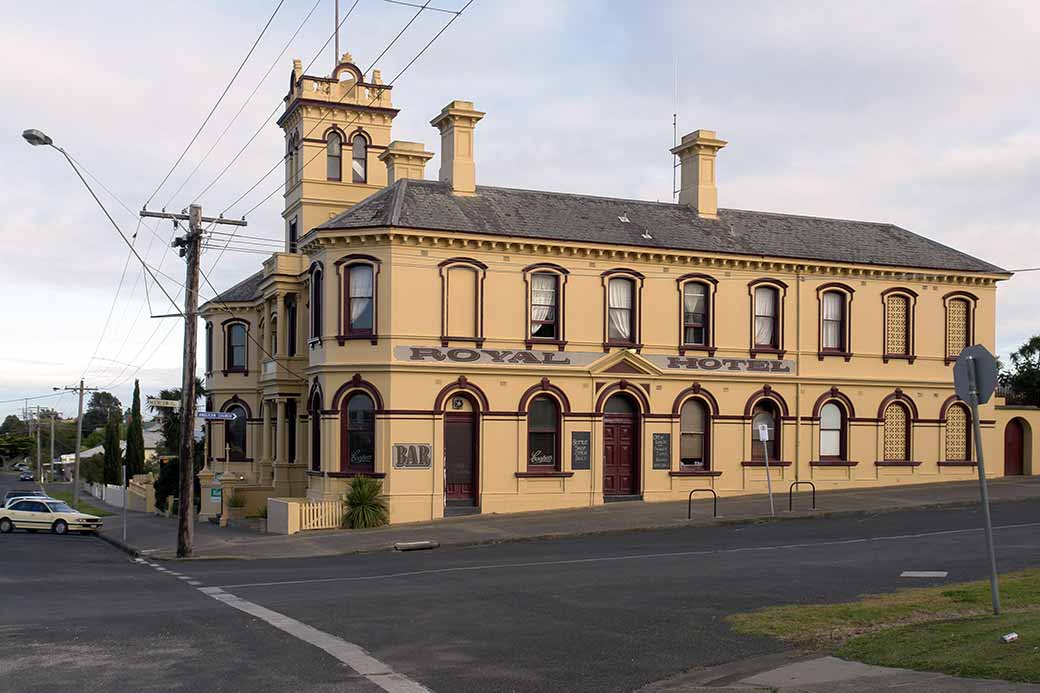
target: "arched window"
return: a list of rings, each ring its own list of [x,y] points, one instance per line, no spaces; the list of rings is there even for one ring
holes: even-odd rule
[[[550,471],[559,469],[560,451],[560,411],[555,399],[549,396],[543,395],[532,400],[528,412],[528,471]]]
[[[375,448],[375,409],[372,399],[364,392],[358,392],[345,399],[341,412],[342,439],[341,444],[341,471],[350,472],[374,472]]]
[[[824,404],[820,410],[820,433],[819,452],[821,460],[844,460],[847,448],[846,441],[845,413],[841,406],[832,401]]]
[[[559,339],[558,318],[558,275],[544,272],[531,274],[531,308],[530,323],[531,337],[537,339]]]
[[[245,371],[247,367],[247,349],[246,344],[247,336],[246,325],[242,323],[233,323],[227,327],[226,370],[231,371]]]
[[[708,288],[704,283],[691,281],[686,283],[683,287],[683,336],[682,341],[683,345],[705,346],[709,344],[708,325]]]
[[[911,306],[909,296],[898,293],[892,293],[885,298],[885,354],[892,356],[911,356]]]
[[[634,283],[631,279],[619,277],[609,279],[608,285],[608,342],[615,343],[634,343],[634,319],[635,315],[634,296]]]
[[[945,461],[966,461],[971,460],[970,429],[970,415],[964,406],[956,404],[949,407],[947,411],[946,420]]]
[[[278,354],[278,323],[276,314],[272,314],[270,320],[270,348],[269,346],[270,355],[274,356]]]
[[[246,460],[247,414],[245,408],[238,404],[234,404],[225,408],[225,412],[234,415],[234,419],[225,422],[225,442],[227,447],[225,451],[232,461]]]
[[[753,344],[757,347],[779,348],[779,326],[778,322],[779,310],[779,292],[775,287],[765,286],[759,286],[754,289],[754,321],[753,330],[754,340]]]
[[[340,181],[342,178],[342,137],[338,132],[332,131],[327,138],[327,179],[331,181]]]
[[[846,326],[847,314],[846,297],[844,293],[837,291],[827,291],[822,294],[822,313],[821,317],[822,323],[822,336],[821,345],[823,351],[848,352],[846,341]]]
[[[901,403],[893,402],[884,411],[884,436],[883,455],[885,461],[910,461],[910,417],[907,408]]]
[[[297,401],[294,397],[286,400],[285,413],[286,436],[287,458],[287,462],[293,465],[297,460]]]
[[[363,135],[357,134],[353,137],[352,144],[352,182],[357,183],[367,183],[367,154],[368,144],[366,139]]]
[[[374,276],[373,267],[368,264],[353,264],[346,268],[347,277],[344,283],[346,293],[344,300],[347,312],[348,335],[364,334],[372,334],[373,328],[373,314]]]
[[[311,275],[310,290],[311,297],[310,306],[311,339],[319,339],[322,335],[323,293],[323,272],[321,266],[315,266],[312,271]]]
[[[206,322],[205,329],[205,372],[208,374],[212,372],[213,368],[213,326],[212,322]]]
[[[291,357],[296,355],[297,345],[296,347],[297,335],[297,306],[295,297],[287,297],[285,302],[286,326],[286,339],[287,355]]]
[[[680,414],[680,463],[682,468],[693,469],[709,469],[709,457],[707,437],[707,411],[703,402],[695,398],[690,398],[682,406]]]
[[[753,461],[763,461],[767,452],[770,461],[778,461],[779,441],[780,434],[779,417],[776,405],[771,400],[761,400],[752,408],[751,447]],[[764,443],[760,440],[759,428],[766,425],[769,440]]]
[[[949,359],[956,359],[964,348],[971,344],[970,305],[966,299],[956,298],[947,302],[946,354]]]
[[[320,392],[315,390],[310,399],[308,405],[308,414],[310,426],[310,459],[312,471],[321,472],[321,401]]]

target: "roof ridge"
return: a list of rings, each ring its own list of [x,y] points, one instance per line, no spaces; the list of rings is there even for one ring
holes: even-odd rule
[[[392,201],[390,209],[390,217],[388,225],[395,226],[399,224],[401,211],[403,204],[409,179],[403,178],[393,184],[390,188],[394,188],[392,195]]]

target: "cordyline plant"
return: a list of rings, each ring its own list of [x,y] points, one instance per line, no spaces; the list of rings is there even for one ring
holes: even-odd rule
[[[382,485],[380,481],[370,477],[359,476],[354,478],[349,491],[346,496],[347,510],[343,519],[343,526],[352,529],[372,528],[388,524],[388,508],[386,500],[382,495]]]

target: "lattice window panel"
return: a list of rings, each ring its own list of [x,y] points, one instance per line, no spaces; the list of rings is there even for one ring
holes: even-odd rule
[[[957,357],[963,349],[968,346],[969,334],[969,309],[967,301],[956,299],[950,301],[947,307],[947,356]]]
[[[969,459],[968,432],[969,428],[968,414],[962,406],[953,406],[947,411],[946,432],[946,442],[945,459],[951,461],[961,461]]]
[[[907,441],[908,423],[908,417],[907,410],[899,404],[892,404],[886,409],[884,417],[884,460],[905,460],[909,458]]]
[[[887,332],[886,347],[887,353],[903,355],[909,354],[908,323],[909,302],[906,296],[892,295],[887,298],[886,328]]]

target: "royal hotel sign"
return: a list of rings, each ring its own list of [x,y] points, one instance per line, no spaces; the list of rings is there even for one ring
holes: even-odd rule
[[[473,364],[530,367],[586,367],[605,356],[603,352],[585,352],[423,347],[399,346],[394,349],[394,360],[417,363]],[[790,360],[747,359],[641,354],[640,356],[663,370],[690,370],[714,372],[752,372],[776,374],[793,374],[795,363]]]

